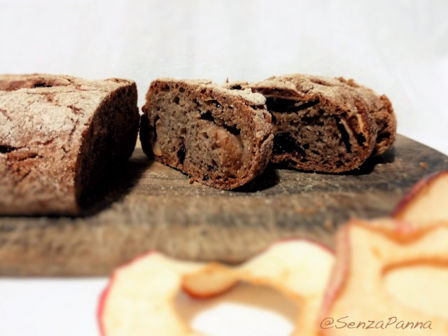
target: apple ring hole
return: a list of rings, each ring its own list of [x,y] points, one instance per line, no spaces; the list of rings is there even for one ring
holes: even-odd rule
[[[389,294],[402,304],[431,316],[437,316],[448,319],[448,261],[440,263],[428,262],[421,262],[410,264],[395,266],[386,270],[383,275],[384,285]]]
[[[290,300],[278,291],[270,287],[253,285],[242,282],[219,296],[208,299],[195,299],[180,290],[175,302],[176,310],[179,316],[190,325],[192,329],[209,336],[248,335],[255,335],[260,336],[269,335],[284,336],[289,335],[293,332],[298,314],[298,308],[296,303]]]

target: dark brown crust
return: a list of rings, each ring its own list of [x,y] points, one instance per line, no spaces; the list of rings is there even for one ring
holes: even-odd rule
[[[135,145],[139,122],[136,87],[134,82],[118,79],[110,79],[102,81],[94,81],[59,75],[34,74],[30,75],[0,75],[0,214],[15,215],[62,214],[76,215],[80,213],[83,191],[92,188],[108,174],[98,172],[98,162],[107,162],[113,167],[125,160],[130,156]],[[107,138],[106,134],[113,135],[116,146],[99,141]],[[115,124],[120,120],[120,128]],[[114,127],[120,131],[113,131]]]
[[[330,78],[307,75],[296,74],[268,78],[262,82],[254,83],[237,82],[228,84],[228,88],[237,89],[250,87],[253,91],[261,93],[268,98],[272,97],[294,101],[300,101],[304,107],[298,114],[293,111],[287,111],[292,115],[297,115],[295,122],[300,128],[305,126],[300,124],[299,114],[303,115],[306,109],[310,110],[316,105],[325,112],[325,116],[332,116],[340,121],[343,125],[352,150],[351,157],[345,156],[349,161],[337,165],[329,163],[325,165],[303,159],[305,151],[299,148],[302,154],[296,156],[291,152],[279,153],[275,151],[277,141],[275,141],[272,161],[286,163],[291,167],[299,169],[326,172],[341,172],[353,170],[361,165],[366,159],[372,155],[384,153],[394,142],[396,131],[396,119],[390,102],[386,96],[378,96],[371,90],[357,84],[352,80],[346,80],[342,78]],[[274,111],[270,110],[273,115],[276,136],[285,131],[277,119],[278,114]],[[325,142],[329,134],[323,134],[321,140]],[[324,156],[328,154],[324,152],[320,154]],[[358,141],[361,138],[363,142]]]
[[[261,95],[253,94],[249,90],[245,94],[232,92],[232,91],[205,81],[185,81],[169,79],[159,79],[152,82],[146,96],[146,103],[142,110],[144,114],[141,121],[140,137],[143,149],[149,157],[182,171],[190,176],[192,180],[220,189],[230,190],[244,185],[262,172],[269,162],[271,156],[273,141],[271,118],[264,105],[264,99]],[[234,176],[228,175],[218,163],[213,172],[207,171],[187,159],[183,162],[172,157],[164,148],[153,150],[156,143],[155,134],[159,135],[156,124],[159,119],[164,117],[156,110],[160,107],[155,104],[158,93],[164,90],[182,89],[181,99],[191,100],[195,99],[199,103],[212,100],[219,102],[218,106],[225,108],[231,106],[232,115],[227,116],[236,122],[241,130],[241,142],[249,145],[244,147],[249,156],[241,159],[241,167]],[[197,114],[197,111],[184,109],[184,114]],[[175,133],[166,135],[170,137],[178,137]],[[199,136],[195,133],[190,139]],[[232,157],[227,160],[232,161]],[[191,151],[188,147],[186,150]]]

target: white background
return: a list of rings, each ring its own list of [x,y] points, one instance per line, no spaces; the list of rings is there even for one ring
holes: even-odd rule
[[[121,77],[136,80],[139,90],[140,104],[150,81],[160,76],[183,78],[208,78],[222,83],[225,79],[260,80],[271,75],[296,72],[351,77],[381,93],[387,94],[393,103],[398,119],[398,131],[448,154],[447,130],[448,126],[447,100],[448,90],[448,1],[391,0],[361,1],[339,1],[323,0],[307,1],[257,0],[223,1],[201,0],[155,1],[48,1],[0,0],[0,73],[48,72],[68,74],[90,78]],[[2,278],[0,282],[0,335],[93,335],[97,334],[94,315],[97,296],[106,279],[84,280],[21,280]]]

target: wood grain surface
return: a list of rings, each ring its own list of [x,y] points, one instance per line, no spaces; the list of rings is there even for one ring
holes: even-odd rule
[[[198,260],[214,260],[232,263],[240,262],[252,256],[275,240],[293,237],[311,238],[332,247],[335,229],[351,217],[371,218],[388,215],[399,200],[414,183],[424,176],[437,171],[448,169],[448,157],[434,150],[405,137],[399,135],[394,147],[382,156],[372,159],[356,172],[336,175],[302,172],[270,166],[257,180],[237,191],[222,191],[197,184],[190,184],[188,177],[177,171],[147,159],[141,150],[137,148],[125,172],[110,184],[102,202],[89,209],[83,217],[0,217],[0,275],[79,276],[107,275],[115,267],[148,250],[157,249],[175,257]]]

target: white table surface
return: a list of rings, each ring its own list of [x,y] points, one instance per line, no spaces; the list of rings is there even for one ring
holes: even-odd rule
[[[447,0],[433,1],[406,0],[348,1],[317,0],[313,1],[282,0],[212,1],[205,0],[101,1],[0,0],[0,73],[48,72],[69,74],[90,78],[122,77],[137,80],[140,106],[150,81],[161,76],[184,78],[209,78],[221,83],[226,79],[260,80],[271,75],[297,72],[354,78],[359,82],[389,96],[398,116],[399,132],[448,154],[448,113],[446,99],[448,92],[448,6]],[[96,335],[95,309],[98,296],[107,279],[22,279],[0,278],[0,335]],[[260,322],[249,325],[260,327],[258,331],[243,329],[240,334],[279,335],[288,323],[250,312],[248,316],[272,326],[274,332]],[[226,316],[244,316],[244,307],[228,309],[224,307],[196,321],[205,330]]]

